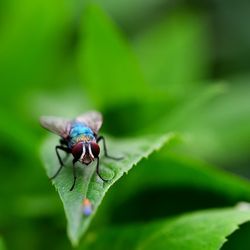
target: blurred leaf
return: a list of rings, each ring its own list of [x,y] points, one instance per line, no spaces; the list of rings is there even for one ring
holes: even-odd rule
[[[107,196],[98,213],[95,222],[95,229],[105,224],[116,224],[141,222],[171,216],[190,211],[216,207],[221,207],[230,206],[240,201],[250,201],[250,183],[246,180],[225,171],[223,171],[201,161],[195,160],[189,157],[167,151],[163,149],[159,152],[155,153],[149,158],[142,161],[139,168],[134,168],[129,175],[121,179],[118,186],[117,184]],[[126,208],[131,207],[131,209]]]
[[[242,0],[238,3],[232,0],[226,1],[219,1],[217,0],[212,3],[214,4],[212,10],[209,15],[216,21],[216,26],[213,28],[215,33],[214,36],[215,42],[214,46],[213,57],[215,68],[215,77],[225,78],[225,76],[229,76],[248,73],[249,75],[250,53],[250,33],[246,24],[250,22],[250,2],[246,0]]]
[[[29,130],[31,129],[27,127],[27,123],[26,125],[22,123],[17,120],[11,115],[8,116],[5,111],[3,111],[0,107],[0,113],[1,119],[0,123],[1,145],[8,146],[12,148],[14,150],[19,152],[16,153],[21,154],[25,157],[27,153],[35,152],[34,151],[34,143],[35,145],[37,143],[37,139],[35,135]],[[12,145],[19,145],[19,147],[15,147]]]
[[[157,8],[162,10],[163,3],[164,5],[169,4],[162,0],[121,0],[118,1],[114,0],[108,0],[104,1],[100,0],[95,0],[98,4],[102,6],[112,17],[120,23],[122,27],[124,27],[130,31],[133,30],[133,31],[143,26],[145,26],[145,24],[152,15],[152,12],[156,11],[157,13]]]
[[[0,250],[6,250],[2,237],[0,237]]]
[[[12,147],[15,151],[21,151],[22,155],[30,157],[34,152],[34,147],[37,143],[37,138],[35,134],[36,120],[31,120],[29,111],[31,106],[34,107],[34,103],[29,103],[28,107],[25,106],[29,100],[29,93],[34,91],[39,85],[44,87],[49,86],[50,90],[55,84],[56,73],[63,63],[62,56],[65,48],[66,40],[61,38],[68,32],[69,22],[71,17],[71,13],[66,3],[59,1],[39,0],[35,3],[29,0],[15,0],[7,2],[1,17],[0,36],[0,74],[1,90],[0,94],[1,104],[0,113],[1,119],[0,126],[2,142],[4,146]]]
[[[228,85],[226,93],[212,100],[202,107],[198,113],[193,117],[186,124],[187,128],[186,131],[191,135],[189,147],[190,147],[194,154],[204,157],[222,162],[230,163],[234,160],[236,167],[239,167],[239,162],[248,159],[249,155],[250,139],[250,91],[250,84],[241,84],[236,80],[234,85]]]
[[[86,240],[80,249],[109,249],[112,245],[112,249],[127,249],[128,245],[130,249],[168,249],[175,250],[180,249],[185,250],[198,250],[202,249],[207,250],[219,250],[226,241],[226,238],[236,230],[237,230],[240,225],[250,220],[250,211],[249,206],[242,209],[241,207],[221,209],[207,210],[188,214],[163,221],[146,224],[137,225],[133,225],[125,227],[109,228],[98,232],[89,232],[86,236]]]
[[[214,84],[207,87],[198,88],[194,91],[190,93],[181,101],[179,101],[177,105],[167,114],[162,116],[162,120],[160,118],[156,124],[156,129],[160,131],[167,131],[170,129],[177,129],[180,131],[186,131],[192,125],[197,123],[196,117],[202,113],[203,109],[207,107],[216,97],[221,96],[226,91],[225,84],[219,83],[221,84]]]
[[[234,159],[241,160],[246,160],[248,156],[250,126],[249,111],[250,113],[249,96],[249,84],[244,84],[238,84],[234,86],[226,84],[213,84],[207,87],[198,88],[176,104],[171,106],[171,110],[167,112],[162,112],[162,114],[154,125],[144,126],[144,132],[152,131],[165,132],[175,130],[187,135],[185,136],[189,146],[181,145],[182,152],[188,152],[196,156],[200,156],[219,161],[230,162]]]
[[[163,132],[166,131],[177,130],[186,135],[187,146],[181,144],[182,152],[191,153],[197,157],[197,155],[221,162],[229,163],[233,161],[239,161],[248,157],[249,153],[249,149],[250,120],[249,116],[250,110],[250,104],[249,100],[250,84],[243,84],[239,81],[235,81],[235,85],[223,84],[214,84],[207,87],[197,89],[193,93],[188,95],[183,101],[178,103],[169,113],[164,115],[158,121],[154,130]],[[151,131],[153,126],[149,126],[145,131]]]
[[[112,141],[108,140],[108,146],[113,155],[123,156],[125,158],[120,161],[112,161],[101,158],[101,171],[105,173],[104,178],[111,179],[109,182],[105,183],[96,175],[94,166],[90,167],[85,166],[83,170],[78,169],[78,178],[75,189],[71,192],[69,190],[72,184],[72,169],[67,167],[59,175],[53,182],[62,200],[68,222],[68,235],[73,244],[76,245],[90,223],[107,190],[125,173],[126,173],[143,158],[149,156],[154,151],[158,149],[168,142],[173,138],[173,134],[163,135],[165,136],[153,137],[146,137],[142,138]],[[48,176],[52,176],[57,170],[59,166],[57,157],[53,149],[57,143],[56,138],[50,138],[42,145],[42,157]],[[81,210],[82,200],[87,197],[92,202],[94,209],[93,213],[88,217],[83,217]]]
[[[177,97],[188,94],[195,86],[200,84],[200,80],[204,79],[206,75],[208,59],[208,44],[207,46],[208,37],[206,23],[203,17],[192,11],[185,10],[176,12],[159,21],[143,33],[139,33],[134,42],[134,46],[135,48],[146,79],[151,83],[154,88],[159,88],[163,90],[172,97]]]
[[[20,96],[20,91],[28,90],[38,84],[47,84],[51,89],[54,74],[58,67],[63,62],[61,54],[65,45],[65,39],[62,39],[62,36],[67,33],[71,13],[66,4],[58,0],[54,1],[42,0],[36,1],[36,4],[29,0],[13,0],[9,5],[6,11],[2,17],[2,21],[0,29],[0,34],[1,38],[0,45],[0,72],[2,85],[1,98],[3,100],[9,101],[8,106],[16,106]]]
[[[96,6],[91,5],[86,9],[82,28],[82,37],[79,49],[79,62],[80,72],[82,76],[82,81],[84,88],[88,90],[88,92],[95,104],[101,106],[101,107],[132,100],[137,100],[148,89],[144,82],[143,78],[133,54],[130,50],[129,46],[116,26],[106,15],[103,11]]]

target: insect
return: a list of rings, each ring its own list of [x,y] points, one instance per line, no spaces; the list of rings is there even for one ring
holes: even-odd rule
[[[60,165],[59,169],[57,171],[50,179],[54,179],[58,175],[62,169],[64,165],[64,163],[59,153],[59,149],[67,153],[67,155],[72,154],[73,156],[73,183],[70,189],[72,191],[75,185],[77,177],[76,172],[76,167],[75,165],[78,161],[88,166],[91,162],[96,161],[96,172],[99,177],[104,181],[109,181],[100,176],[99,162],[99,158],[100,148],[98,144],[101,140],[103,143],[104,153],[105,157],[110,158],[116,160],[121,160],[122,157],[117,158],[113,157],[108,154],[105,139],[103,136],[98,136],[99,129],[100,129],[103,121],[102,116],[99,112],[95,111],[91,111],[78,116],[73,120],[72,120],[51,116],[41,116],[40,121],[41,125],[46,129],[60,136],[60,145],[55,146],[56,154],[58,158]]]

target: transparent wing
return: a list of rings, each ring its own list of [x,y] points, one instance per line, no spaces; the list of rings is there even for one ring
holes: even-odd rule
[[[76,120],[78,122],[84,123],[85,124],[92,129],[92,131],[96,134],[98,134],[98,132],[102,125],[103,120],[102,116],[99,112],[95,111],[90,111],[88,112],[83,114],[77,117]]]
[[[40,124],[46,129],[66,139],[68,137],[71,125],[71,121],[63,118],[51,116],[42,116],[40,119]]]

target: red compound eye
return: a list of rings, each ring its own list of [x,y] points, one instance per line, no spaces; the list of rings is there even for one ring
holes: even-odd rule
[[[83,152],[83,143],[81,142],[77,143],[72,149],[72,153],[75,159],[80,159],[81,156]]]
[[[94,142],[90,142],[92,143],[90,144],[92,153],[96,159],[96,156],[97,158],[100,152],[100,149],[98,144]]]

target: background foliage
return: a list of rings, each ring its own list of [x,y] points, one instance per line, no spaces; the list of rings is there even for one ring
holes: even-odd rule
[[[41,129],[38,123],[39,116],[44,114],[71,117],[90,109],[99,109],[106,118],[101,132],[120,138],[121,143],[132,137],[133,145],[127,143],[122,146],[131,151],[137,144],[137,137],[145,138],[145,144],[150,144],[147,135],[154,135],[152,142],[164,134],[174,132],[179,136],[169,147],[165,147],[139,162],[131,171],[114,185],[106,195],[89,228],[79,244],[78,249],[101,249],[105,246],[111,246],[115,249],[140,248],[152,249],[152,244],[159,249],[200,249],[201,244],[208,249],[248,249],[250,228],[248,205],[244,204],[239,207],[221,209],[235,206],[238,202],[250,200],[249,167],[250,127],[250,87],[249,83],[250,47],[250,33],[247,25],[250,21],[250,1],[214,0],[201,2],[193,0],[163,1],[136,0],[78,1],[39,0],[35,2],[28,0],[1,0],[0,5],[0,78],[1,85],[0,98],[1,171],[0,180],[0,249],[72,249],[71,244],[66,235],[66,220],[61,202],[45,174],[40,154],[46,132]],[[49,154],[55,153],[52,147],[47,149]],[[241,223],[240,230],[234,232]],[[182,242],[186,248],[177,244]],[[224,244],[226,236],[229,241]]]

